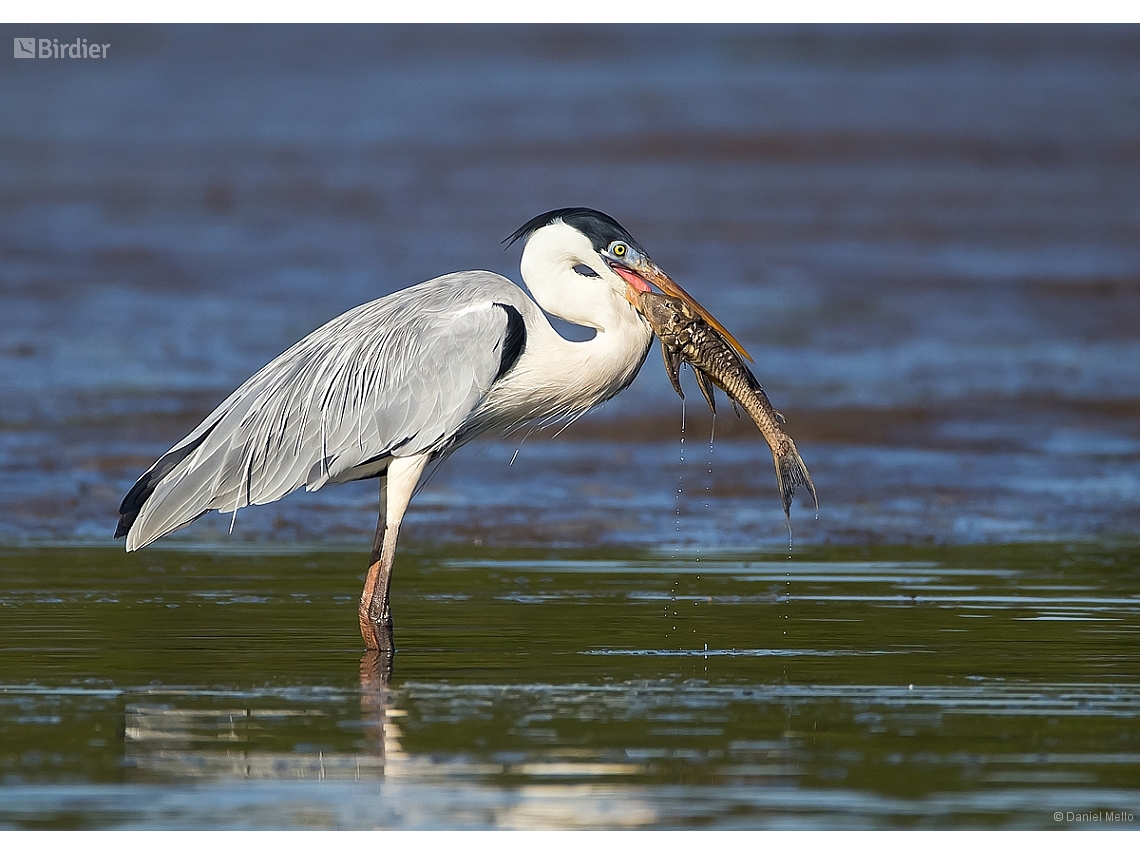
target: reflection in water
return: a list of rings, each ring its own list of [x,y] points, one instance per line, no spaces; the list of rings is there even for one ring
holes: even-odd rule
[[[400,729],[394,720],[405,714],[393,706],[389,683],[392,671],[394,651],[369,650],[361,657],[360,668],[361,713],[366,740],[365,744],[376,764],[375,768],[380,776],[397,773],[400,765],[407,762],[407,757],[400,745]]]
[[[159,705],[132,705],[125,709],[125,763],[149,776],[183,779],[243,778],[268,780],[325,779],[353,780],[383,775],[383,757],[333,752],[277,751],[258,748],[254,744],[259,736],[267,735],[271,726],[287,717],[325,715],[319,710],[191,709]]]
[[[1140,703],[1133,652],[1140,612],[1136,551],[1041,547],[832,550],[793,560],[703,553],[699,577],[688,557],[573,555],[410,553],[401,568],[403,635],[398,674],[375,654],[361,656],[341,554],[212,556],[161,549],[136,566],[106,549],[10,553],[0,575],[0,683],[0,826],[513,828],[554,827],[1054,827],[1050,803],[1137,812]],[[60,635],[60,623],[84,629],[82,635]]]
[[[400,745],[400,730],[396,722],[405,712],[393,707],[389,683],[392,659],[370,650],[360,661],[360,711],[364,738],[360,751],[342,751],[296,745],[283,749],[272,748],[285,735],[297,736],[296,727],[330,715],[330,710],[313,708],[256,708],[252,707],[204,708],[166,704],[127,704],[124,719],[125,764],[148,775],[178,779],[195,778],[239,778],[269,780],[351,780],[374,779],[396,774],[408,758]]]

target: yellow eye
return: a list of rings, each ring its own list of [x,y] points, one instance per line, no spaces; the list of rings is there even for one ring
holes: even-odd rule
[[[625,244],[621,242],[616,242],[612,245],[611,250],[612,254],[617,257],[621,257],[626,254],[627,248]]]

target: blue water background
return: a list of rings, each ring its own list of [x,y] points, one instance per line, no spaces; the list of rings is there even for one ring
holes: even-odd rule
[[[103,541],[113,530],[118,501],[139,473],[251,373],[313,328],[354,305],[448,271],[483,267],[517,279],[517,252],[499,242],[537,212],[572,204],[611,212],[753,352],[757,374],[787,419],[820,489],[821,514],[794,512],[800,542],[967,542],[1134,537],[1140,510],[1140,37],[1137,27],[33,27],[34,35],[111,43],[106,61],[0,61],[0,538],[6,542]],[[774,547],[787,543],[767,448],[723,407],[714,447],[690,377],[684,465],[680,464],[681,408],[654,353],[630,390],[557,438],[475,445],[450,461],[413,504],[407,538],[436,541]],[[234,540],[366,543],[375,518],[372,483],[301,496],[238,516]],[[178,537],[224,544],[230,520],[212,515]]]

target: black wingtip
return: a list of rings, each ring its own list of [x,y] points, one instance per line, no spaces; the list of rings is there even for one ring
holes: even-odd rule
[[[138,516],[143,506],[153,493],[161,481],[183,460],[199,447],[216,427],[216,423],[208,428],[195,440],[165,454],[146,472],[139,478],[121,502],[119,509],[120,516],[113,538],[117,539],[127,535]]]
[[[142,475],[124,498],[119,507],[120,516],[115,529],[114,538],[118,539],[126,536],[136,519],[146,501],[153,492],[159,479],[155,477],[155,469],[153,468]]]

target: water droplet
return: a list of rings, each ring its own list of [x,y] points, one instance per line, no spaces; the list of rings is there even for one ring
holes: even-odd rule
[[[708,478],[705,485],[705,497],[704,506],[706,510],[709,508],[709,501],[713,471],[713,459],[715,435],[716,416],[714,412],[712,416],[710,431],[709,448],[708,466],[707,470]]]

